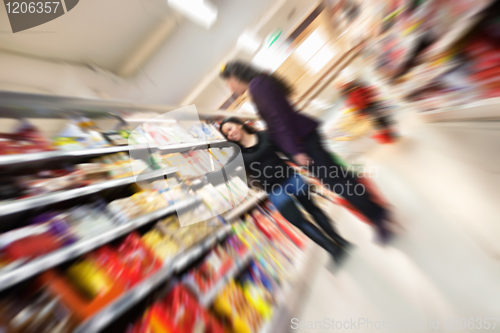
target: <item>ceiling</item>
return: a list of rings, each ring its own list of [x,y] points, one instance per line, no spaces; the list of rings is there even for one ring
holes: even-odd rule
[[[6,10],[0,10],[0,49],[4,51],[58,61],[80,64],[91,64],[116,73],[138,46],[165,20],[174,20],[173,12],[168,8],[165,0],[82,0],[70,11],[54,20],[33,28],[13,34],[7,16]]]
[[[238,38],[246,28],[257,23],[270,7],[276,2],[284,2],[279,0],[210,0],[218,9],[218,16],[217,21],[210,30],[206,30],[187,20],[183,20],[179,25],[176,31],[141,70],[135,79],[136,84],[141,87],[141,91],[136,91],[132,99],[143,98],[150,102],[174,105],[178,105],[191,92],[204,76],[215,67],[219,67],[224,58],[236,45]],[[131,92],[126,92],[129,96]]]
[[[82,0],[70,11],[58,18],[37,27],[13,34],[5,10],[0,9],[0,52],[9,53],[17,57],[26,57],[92,67],[111,72],[126,80],[127,84],[113,86],[102,92],[111,97],[156,104],[179,105],[200,83],[204,77],[213,72],[235,47],[239,36],[248,28],[258,26],[266,31],[287,27],[303,14],[304,9],[318,0],[210,0],[218,9],[218,18],[211,30],[206,30],[190,21],[182,18],[168,7],[166,0]],[[19,73],[20,68],[12,68],[20,74],[27,74],[19,77],[19,84],[29,85],[29,73]],[[43,87],[43,79],[36,77],[37,86]],[[280,9],[270,16],[270,10],[274,8]],[[57,80],[65,80],[67,77],[53,77]]]

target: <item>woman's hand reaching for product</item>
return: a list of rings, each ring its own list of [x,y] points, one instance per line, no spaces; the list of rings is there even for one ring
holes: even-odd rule
[[[293,158],[296,164],[300,166],[307,166],[312,164],[312,160],[307,154],[303,153],[300,153],[295,155],[294,154]]]

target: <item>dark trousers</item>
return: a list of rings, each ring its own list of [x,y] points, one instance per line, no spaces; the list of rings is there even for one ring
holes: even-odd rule
[[[308,171],[317,178],[321,180],[324,185],[329,189],[345,199],[358,210],[374,223],[379,224],[385,215],[385,209],[373,201],[363,185],[359,184],[356,179],[333,160],[330,155],[323,146],[320,137],[316,131],[307,136],[303,142],[307,153],[313,161],[312,165],[308,165]]]
[[[311,194],[307,185],[300,176],[294,175],[284,182],[278,191],[273,191],[269,193],[269,199],[284,218],[299,229],[308,237],[331,254],[336,255],[339,250],[339,244],[336,242],[346,242],[333,228],[329,219],[320,208],[316,206],[312,199]],[[319,228],[305,218],[297,206],[297,203],[293,200],[292,195],[314,219]]]

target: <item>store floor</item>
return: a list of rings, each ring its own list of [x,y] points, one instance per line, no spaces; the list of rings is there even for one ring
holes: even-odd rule
[[[297,308],[289,311],[288,322],[281,321],[282,332],[321,332],[344,331],[376,332],[431,331],[455,331],[451,327],[464,331],[486,330],[485,318],[489,318],[490,331],[500,331],[500,321],[493,326],[500,313],[500,206],[500,177],[498,160],[500,128],[499,123],[425,124],[412,114],[401,118],[403,139],[397,145],[373,147],[362,159],[367,166],[375,166],[378,172],[373,179],[394,208],[395,216],[406,229],[388,247],[380,247],[372,242],[372,229],[341,208],[329,204],[328,209],[342,234],[356,245],[350,257],[340,269],[336,269],[328,255],[321,249],[315,249],[314,266],[305,276],[306,295]]]

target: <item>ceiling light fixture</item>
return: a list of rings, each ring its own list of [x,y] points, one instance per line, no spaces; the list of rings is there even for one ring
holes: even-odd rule
[[[247,30],[242,33],[238,39],[237,44],[238,47],[247,51],[252,54],[254,54],[259,48],[262,43],[253,32]]]
[[[208,30],[216,21],[218,13],[217,7],[208,1],[206,0],[168,0],[169,6],[194,22]]]

